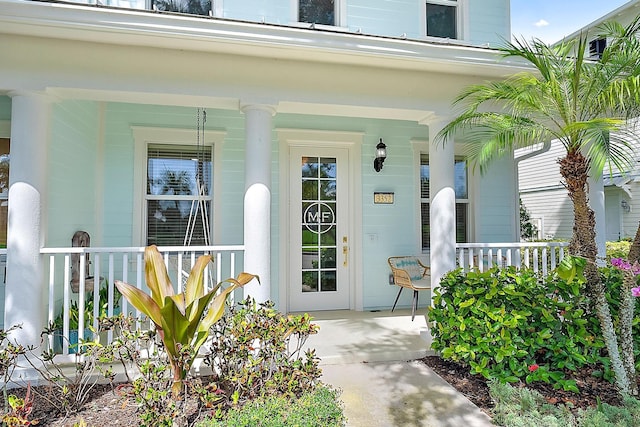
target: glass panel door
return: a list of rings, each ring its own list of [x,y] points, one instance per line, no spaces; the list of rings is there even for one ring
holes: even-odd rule
[[[291,255],[292,263],[290,297],[292,311],[349,308],[349,299],[348,271],[349,265],[349,242],[346,227],[348,208],[346,169],[346,150],[334,149],[311,150],[296,148],[292,150],[291,169],[291,218],[299,219],[292,224]]]

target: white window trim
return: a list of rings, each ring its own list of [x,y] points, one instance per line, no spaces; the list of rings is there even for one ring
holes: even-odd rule
[[[335,0],[335,25],[333,26],[316,24],[315,27],[319,29],[330,29],[334,30],[337,28],[347,28],[347,4],[346,0]],[[299,0],[290,0],[291,19],[291,26],[302,27],[308,27],[312,24],[308,23],[299,22],[299,18],[298,14],[299,8]]]
[[[467,0],[422,0],[420,3],[420,24],[422,36],[429,40],[434,40],[441,41],[444,39],[437,37],[427,36],[426,13],[426,7],[427,3],[439,4],[456,7],[456,12],[457,40],[462,41],[466,40],[467,35],[468,21],[467,17],[468,15],[468,4]]]
[[[416,205],[415,226],[415,230],[422,230],[422,211],[421,211],[423,200],[420,193],[421,185],[421,156],[424,154],[429,156],[429,139],[413,138],[410,141],[414,151],[414,177],[415,187],[418,191],[416,197],[417,201]],[[475,217],[473,200],[470,196],[476,192],[474,190],[475,186],[473,176],[469,167],[469,161],[466,155],[456,153],[454,156],[454,162],[459,159],[463,158],[467,158],[467,198],[462,199],[456,198],[454,203],[465,203],[467,206],[467,234],[466,239],[470,242],[475,241]],[[422,244],[422,232],[414,233],[416,237],[415,246],[415,253],[422,253],[426,255],[430,254],[430,249],[423,249]],[[429,197],[428,203],[432,202]]]
[[[195,146],[197,139],[197,129],[192,129],[133,126],[131,128],[134,138],[134,165],[133,218],[133,246],[146,246],[146,197],[145,193],[147,172],[147,148],[149,144],[170,144]],[[222,147],[226,132],[222,131],[206,130],[204,134],[205,141],[200,143],[212,147],[213,165],[213,193],[211,219],[211,231],[213,238],[212,244],[217,244],[216,239],[220,234],[220,221],[215,220],[220,203],[221,177],[221,160]]]
[[[214,17],[219,18],[223,18],[224,16],[224,0],[212,0],[212,8]]]

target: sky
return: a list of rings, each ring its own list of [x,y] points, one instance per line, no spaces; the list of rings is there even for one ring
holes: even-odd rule
[[[629,2],[629,0],[511,0],[511,14],[512,36],[524,37],[527,41],[534,37],[548,43],[552,43],[560,40],[565,36],[571,34],[586,25]]]

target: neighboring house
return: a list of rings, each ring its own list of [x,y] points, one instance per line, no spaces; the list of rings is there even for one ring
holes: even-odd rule
[[[538,228],[538,239],[570,239],[572,235],[573,221],[573,206],[562,183],[557,160],[566,154],[562,145],[555,140],[545,149],[540,149],[541,153],[518,162],[519,188],[521,201],[530,214],[533,224]],[[601,233],[610,241],[634,237],[640,220],[640,170],[633,170],[622,173],[615,169],[605,169],[603,179],[591,183],[592,199],[597,200],[601,198],[597,193],[604,194],[604,204],[591,203],[596,213],[596,220]],[[614,20],[623,25],[629,25],[640,13],[640,0],[633,0],[565,38],[570,39],[575,38],[584,33],[588,34],[590,56],[597,61],[608,41],[597,36],[597,27],[604,22]],[[516,152],[516,157],[525,154],[526,150]]]
[[[237,252],[235,260],[218,262],[223,275],[243,270],[260,275],[261,281],[245,289],[260,300],[272,299],[282,311],[337,309],[363,310],[391,308],[397,289],[388,282],[388,256],[420,253],[431,266],[433,283],[456,265],[456,242],[518,242],[517,184],[513,159],[504,158],[482,176],[466,166],[463,144],[431,145],[434,136],[451,114],[451,101],[466,85],[504,77],[523,69],[521,64],[503,60],[491,47],[510,37],[509,0],[436,0],[374,1],[244,0],[204,2],[195,10],[205,16],[153,11],[145,1],[119,1],[96,5],[67,2],[0,0],[0,144],[10,144],[5,325],[23,322],[22,338],[36,340],[42,325],[59,311],[66,292],[66,263],[75,231],[87,231],[91,237],[90,268],[84,256],[70,257],[80,271],[89,270],[111,282],[119,277],[142,285],[136,248],[152,243],[168,246],[215,244],[224,257]],[[376,147],[382,139],[388,154],[379,173],[373,169]],[[206,207],[204,218],[197,211],[194,234],[185,241],[192,206]],[[405,294],[399,305],[409,306],[411,295]],[[162,10],[167,4],[156,1],[153,9]],[[118,247],[131,255],[122,259]]]

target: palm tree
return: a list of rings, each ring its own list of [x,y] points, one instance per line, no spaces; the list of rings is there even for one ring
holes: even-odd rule
[[[599,61],[592,61],[586,55],[588,44],[587,34],[551,47],[538,40],[517,40],[500,49],[505,57],[523,59],[533,70],[520,73],[503,80],[468,87],[454,100],[454,105],[462,108],[460,115],[455,118],[437,135],[436,140],[442,142],[457,134],[470,144],[469,158],[479,165],[482,172],[492,160],[505,155],[512,155],[514,149],[529,147],[544,141],[559,140],[567,154],[559,160],[560,172],[573,205],[574,215],[573,233],[569,248],[570,254],[586,258],[587,262],[584,272],[587,281],[586,290],[594,303],[619,388],[624,393],[636,393],[635,370],[626,358],[622,361],[603,284],[596,266],[595,215],[588,203],[587,179],[589,175],[600,176],[606,166],[616,166],[620,171],[628,170],[632,158],[634,138],[626,122],[638,113],[640,102],[640,45],[636,37],[640,27],[638,18],[627,27],[608,22],[599,28],[600,36],[607,38],[608,44]]]

